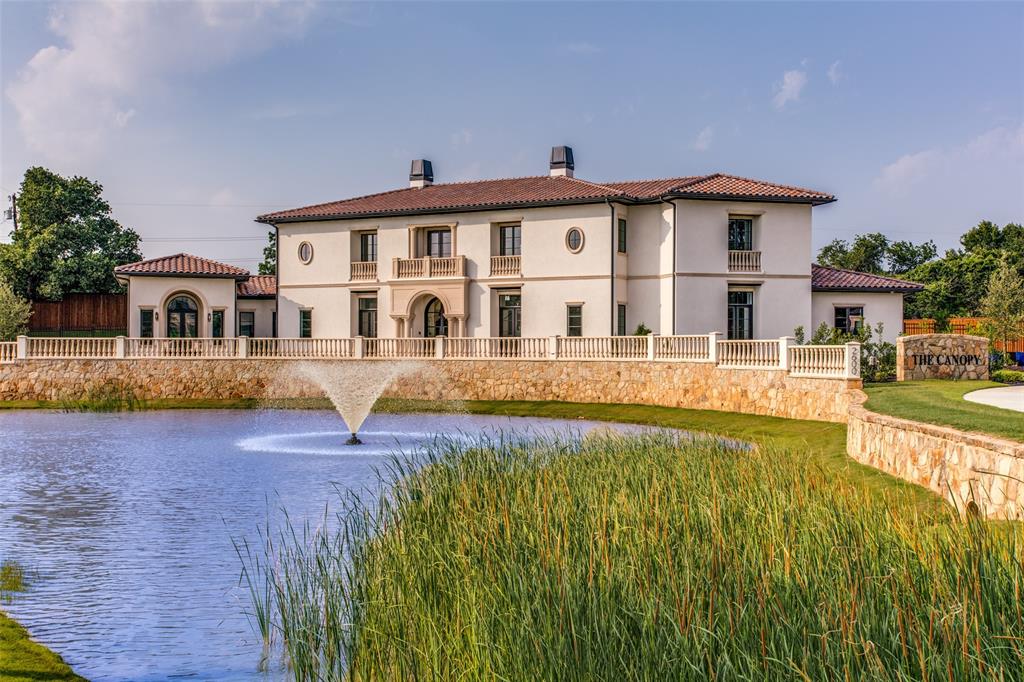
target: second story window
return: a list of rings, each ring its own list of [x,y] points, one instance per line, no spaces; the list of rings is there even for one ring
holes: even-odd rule
[[[452,237],[451,230],[447,229],[434,229],[426,231],[427,252],[427,256],[435,258],[447,258],[452,256]]]
[[[517,256],[521,255],[521,225],[517,224],[513,225],[504,225],[499,227],[499,255],[504,256]]]
[[[366,232],[359,235],[360,256],[359,260],[362,262],[377,262],[377,232]]]
[[[618,221],[617,246],[617,251],[620,253],[627,253],[627,223],[626,219],[620,218]]]
[[[729,250],[734,251],[753,251],[753,218],[730,217],[728,226]]]

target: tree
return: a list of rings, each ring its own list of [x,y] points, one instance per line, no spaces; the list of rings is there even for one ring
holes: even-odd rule
[[[990,277],[987,291],[981,302],[981,314],[986,318],[981,330],[993,341],[998,340],[1003,343],[1003,354],[1006,359],[1006,347],[1009,340],[1018,338],[1024,331],[1024,277],[1004,258]]]
[[[26,170],[18,199],[19,224],[10,244],[0,244],[0,279],[6,281],[17,294],[25,298],[58,300],[70,293],[114,293],[122,289],[112,273],[115,266],[140,260],[139,235],[133,230],[125,227],[112,217],[110,204],[102,198],[102,185],[80,176],[65,178],[40,166]]]
[[[18,296],[6,282],[0,282],[0,341],[10,341],[27,330],[28,322],[31,315],[31,304]]]
[[[268,245],[264,247],[263,252],[264,259],[258,266],[258,274],[263,275],[276,275],[277,255],[276,230],[271,230],[268,234]]]
[[[919,245],[914,244],[908,241],[901,241],[893,242],[888,246],[886,257],[889,275],[902,275],[934,259],[938,253],[935,243],[930,240]]]
[[[885,265],[889,244],[889,239],[880,233],[871,233],[862,235],[857,235],[852,245],[844,240],[836,239],[821,249],[818,255],[818,263],[826,266],[878,274],[885,272]]]

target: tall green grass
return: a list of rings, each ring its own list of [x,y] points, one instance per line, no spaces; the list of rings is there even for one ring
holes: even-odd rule
[[[286,528],[258,562],[245,562],[255,606],[270,618],[295,679],[592,679],[907,680],[1019,679],[1024,667],[1022,536],[1018,526],[959,520],[951,510],[923,510],[905,494],[882,495],[819,467],[800,451],[730,449],[718,442],[659,434],[560,441],[487,440],[468,446],[439,441],[416,465],[396,460],[386,478],[393,483],[373,508],[346,499],[336,523]]]

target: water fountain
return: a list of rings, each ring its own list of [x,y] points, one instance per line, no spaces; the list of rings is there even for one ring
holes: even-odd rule
[[[425,370],[425,365],[421,362],[401,360],[350,362],[307,361],[298,364],[297,369],[301,377],[319,386],[325,393],[347,426],[351,436],[344,443],[350,446],[361,445],[362,441],[358,436],[359,430],[378,399],[391,382],[400,376],[413,374]]]

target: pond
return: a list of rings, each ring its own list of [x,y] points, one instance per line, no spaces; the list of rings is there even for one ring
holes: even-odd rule
[[[94,680],[162,680],[175,677],[223,680],[284,679],[279,663],[268,673],[257,672],[262,646],[243,613],[249,605],[232,539],[256,539],[259,527],[280,522],[283,507],[294,520],[322,518],[326,505],[337,503],[337,488],[369,495],[378,489],[376,472],[386,464],[388,453],[412,448],[436,434],[519,433],[583,433],[599,425],[593,422],[455,415],[371,415],[359,434],[366,444],[352,448],[340,444],[348,435],[336,412],[265,410],[255,411],[199,410],[108,414],[19,411],[0,413],[0,559],[14,559],[27,567],[33,580],[29,590],[4,608],[40,641],[62,655],[81,675]]]

